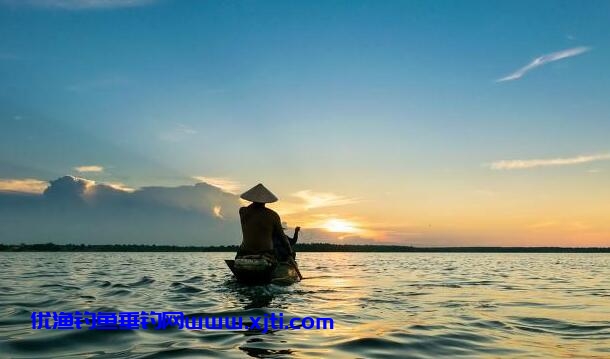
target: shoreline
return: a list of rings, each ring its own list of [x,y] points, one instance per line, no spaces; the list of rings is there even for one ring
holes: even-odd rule
[[[390,245],[335,244],[329,243],[300,243],[295,246],[295,252],[364,252],[373,253],[377,252],[394,253],[610,253],[610,247],[422,247]],[[14,245],[0,244],[0,252],[236,252],[238,245],[218,246],[184,246],[162,245],[140,245],[130,244],[120,245],[114,244],[106,245],[78,244],[80,245],[70,244],[60,245],[52,243],[42,244],[24,244]]]

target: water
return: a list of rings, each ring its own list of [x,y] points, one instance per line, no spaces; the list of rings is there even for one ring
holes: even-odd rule
[[[232,258],[230,253],[0,253],[0,357],[31,358],[41,357],[142,358],[178,357],[317,357],[350,358],[498,357],[545,358],[568,357],[610,358],[610,254],[523,254],[343,253],[300,253],[298,257],[305,280],[290,287],[269,286],[245,287],[234,282],[222,259]],[[255,331],[124,330],[118,331],[66,330],[31,330],[31,311],[78,311],[182,311],[191,315],[235,315],[252,316],[283,312],[286,317],[322,316],[334,318],[334,330],[281,330],[263,334]]]

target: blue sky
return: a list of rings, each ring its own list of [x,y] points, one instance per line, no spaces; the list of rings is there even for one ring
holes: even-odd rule
[[[86,173],[87,178],[132,186],[190,184],[195,176],[229,179],[242,185],[242,190],[262,180],[285,198],[303,189],[361,199],[364,204],[341,213],[365,221],[378,206],[393,223],[410,221],[413,213],[427,212],[432,204],[464,201],[462,194],[472,191],[517,193],[513,199],[521,207],[553,177],[575,185],[566,189],[577,197],[583,183],[601,189],[610,169],[603,155],[610,153],[610,2],[604,1],[246,1],[240,2],[202,1],[0,0],[0,179],[38,178],[47,180],[74,172],[77,166],[101,166],[103,171]],[[494,171],[488,164],[503,160],[572,158],[598,155],[578,170],[542,168],[531,171]],[[498,82],[540,57],[581,48],[581,52],[535,66],[516,79]],[[594,178],[581,178],[586,171],[600,173]]]

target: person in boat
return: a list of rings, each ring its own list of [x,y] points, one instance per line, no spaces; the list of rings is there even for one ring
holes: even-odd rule
[[[263,185],[259,184],[242,194],[240,198],[252,202],[250,205],[240,208],[239,212],[241,223],[243,239],[241,244],[237,252],[236,257],[251,255],[262,255],[276,263],[290,260],[294,260],[295,254],[292,247],[298,239],[299,227],[295,227],[295,236],[291,238],[285,235],[279,215],[271,209],[266,207],[265,204],[275,202],[279,199]]]

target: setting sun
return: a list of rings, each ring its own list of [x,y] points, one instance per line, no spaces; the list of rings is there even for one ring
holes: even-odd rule
[[[355,226],[355,224],[351,222],[339,219],[330,219],[325,223],[323,228],[330,232],[341,233],[355,233],[359,231]]]

